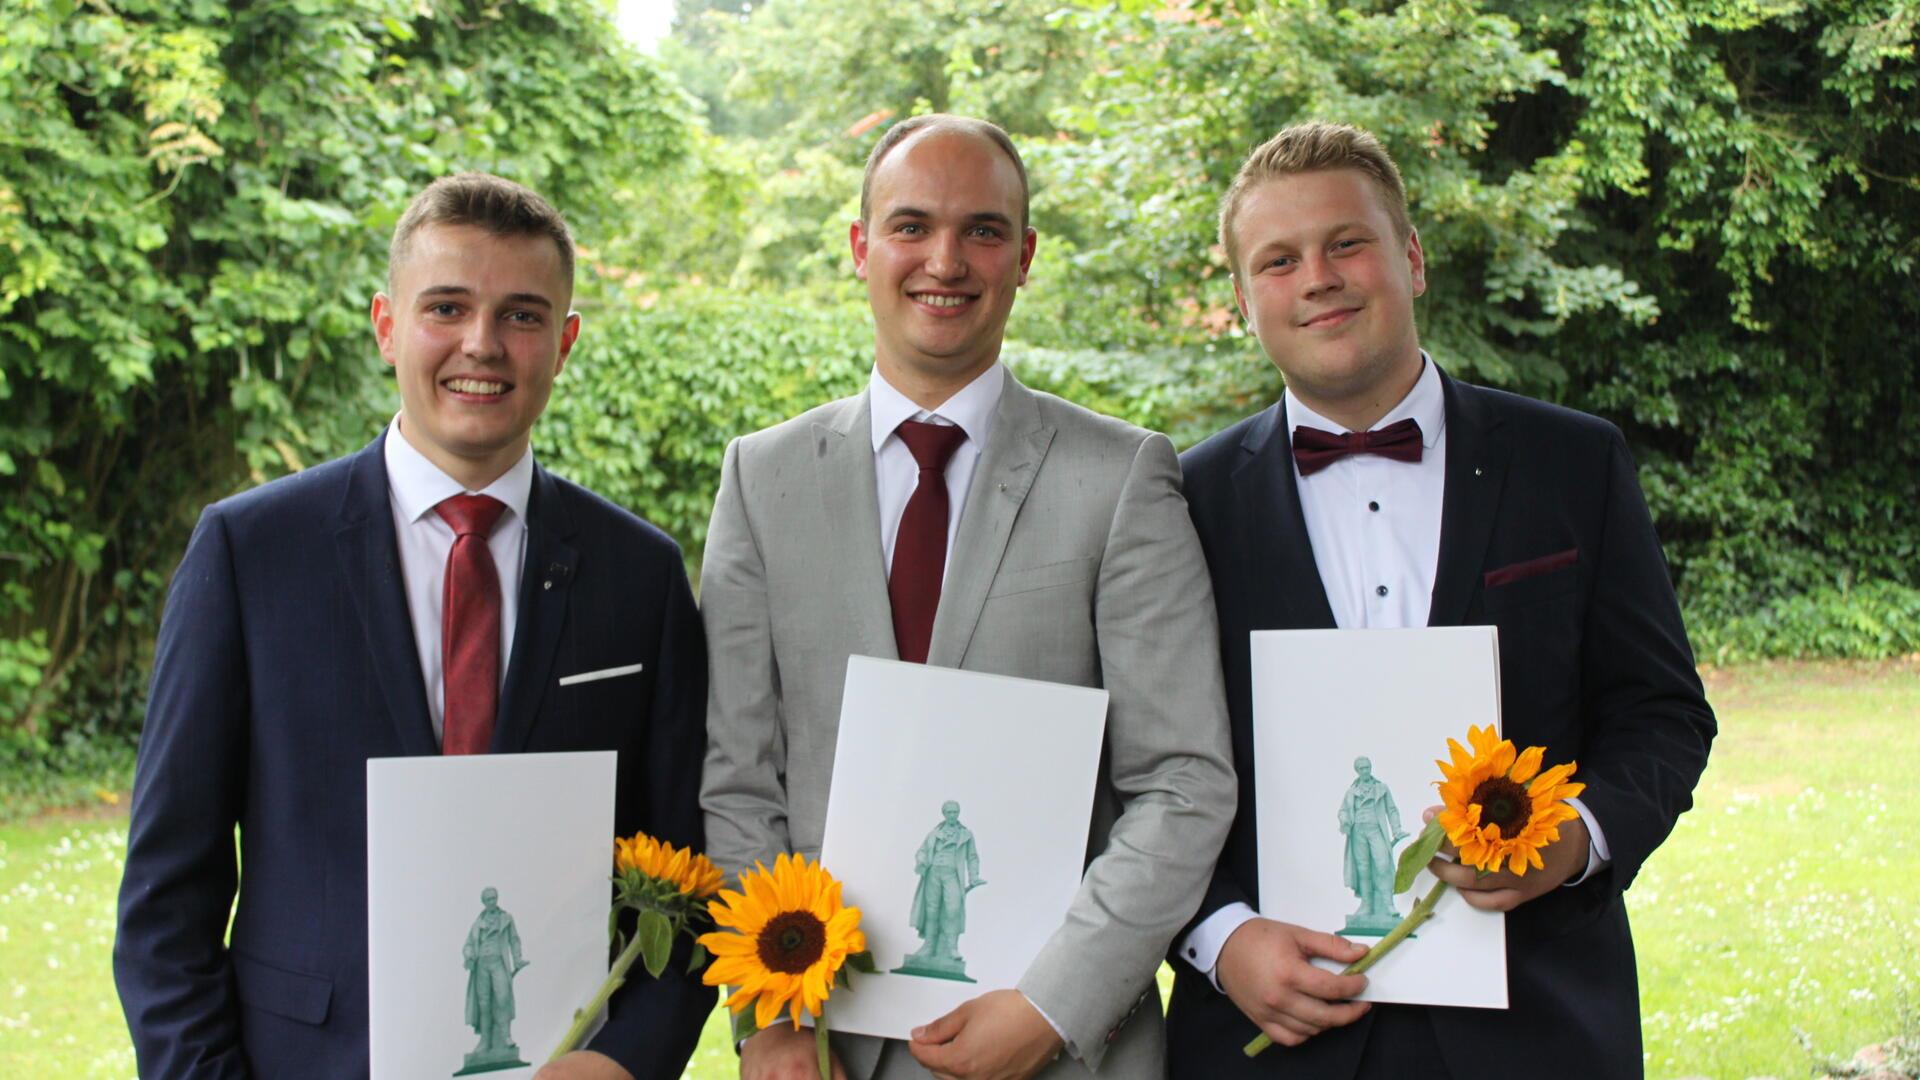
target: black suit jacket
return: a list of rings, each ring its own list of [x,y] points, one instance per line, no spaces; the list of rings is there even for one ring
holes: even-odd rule
[[[1554,890],[1507,916],[1510,1009],[1430,1008],[1435,1035],[1452,1076],[1475,1075],[1491,1048],[1552,1061],[1556,1077],[1634,1077],[1642,1072],[1635,964],[1622,893],[1683,811],[1705,763],[1716,724],[1698,679],[1667,569],[1623,438],[1616,427],[1593,416],[1443,378],[1447,439],[1441,536],[1429,624],[1498,626],[1505,735],[1520,746],[1544,745],[1549,763],[1577,759],[1586,803],[1610,845],[1611,865],[1577,886]],[[1194,925],[1234,900],[1258,907],[1249,631],[1335,626],[1302,518],[1283,401],[1195,446],[1182,457],[1186,496],[1213,576],[1240,794],[1236,821]],[[1176,956],[1176,982],[1168,1018],[1170,1071],[1174,1077],[1352,1077],[1375,1014],[1249,1060],[1239,1050],[1258,1030],[1208,980]]]
[[[139,753],[114,961],[116,980],[145,1080],[260,1077],[331,1080],[369,1075],[365,762],[372,757],[438,754],[401,577],[381,439],[363,450],[217,503],[205,510],[175,577],[160,630],[146,724]],[[639,829],[681,845],[703,843],[697,790],[704,751],[705,645],[677,546],[659,530],[589,492],[535,468],[517,621],[491,752],[619,751],[615,827],[624,835]],[[679,963],[658,980],[638,977],[614,997],[605,1029],[590,1044],[642,1077],[679,1075],[714,999]],[[558,687],[559,677],[638,662],[640,674]]]

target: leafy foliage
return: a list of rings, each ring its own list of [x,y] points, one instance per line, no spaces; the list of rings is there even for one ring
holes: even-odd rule
[[[386,239],[408,196],[433,177],[462,168],[488,168],[554,194],[585,236],[609,232],[620,187],[686,152],[691,105],[659,71],[619,46],[599,6],[583,3],[417,5],[396,0],[234,7],[205,0],[174,3],[12,2],[0,51],[0,525],[0,701],[9,737],[46,750],[51,728],[85,722],[109,728],[136,715],[161,590],[199,506],[235,489],[363,445],[395,400],[370,347],[364,304],[380,283]]]

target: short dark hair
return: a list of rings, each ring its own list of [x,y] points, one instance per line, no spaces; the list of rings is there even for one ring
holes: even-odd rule
[[[1313,121],[1290,125],[1253,151],[1242,165],[1219,204],[1219,238],[1227,254],[1232,274],[1237,281],[1239,274],[1237,235],[1234,230],[1236,213],[1248,192],[1264,181],[1305,173],[1349,169],[1361,172],[1371,180],[1383,196],[1390,220],[1401,241],[1411,232],[1404,183],[1396,164],[1378,138],[1364,129],[1344,124]]]
[[[874,147],[867,160],[861,189],[860,216],[862,223],[870,220],[870,199],[874,174],[885,157],[898,145],[917,133],[933,131],[947,131],[971,134],[988,140],[1001,150],[1014,165],[1019,180],[1021,196],[1021,228],[1025,228],[1029,221],[1030,190],[1026,166],[1006,130],[988,121],[951,114],[935,113],[911,117],[890,127]]]
[[[395,228],[389,250],[389,289],[393,270],[405,257],[416,232],[429,225],[477,226],[497,236],[545,235],[556,244],[569,283],[574,274],[575,248],[569,228],[562,214],[535,191],[510,180],[483,172],[468,172],[437,178],[412,199]]]

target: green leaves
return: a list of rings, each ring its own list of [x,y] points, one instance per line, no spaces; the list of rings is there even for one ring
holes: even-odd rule
[[[643,964],[649,975],[658,977],[664,970],[672,948],[674,932],[673,924],[667,917],[654,910],[642,910],[638,916],[636,931],[641,949]]]
[[[1403,850],[1397,864],[1393,890],[1396,895],[1411,888],[1415,878],[1435,856],[1446,838],[1445,831],[1437,819],[1428,823],[1414,841]]]

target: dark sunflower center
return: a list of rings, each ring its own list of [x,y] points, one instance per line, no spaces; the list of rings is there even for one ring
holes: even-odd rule
[[[1523,786],[1505,777],[1495,777],[1482,782],[1473,793],[1470,801],[1482,805],[1481,826],[1499,825],[1501,837],[1512,838],[1523,830],[1531,816],[1531,799]]]
[[[820,958],[826,945],[825,925],[808,911],[784,912],[769,920],[757,938],[757,952],[762,964],[770,971],[788,974],[801,974]]]

